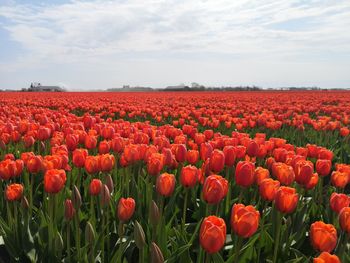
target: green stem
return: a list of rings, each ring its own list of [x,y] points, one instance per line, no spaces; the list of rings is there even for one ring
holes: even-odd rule
[[[243,242],[243,238],[242,237],[238,237],[238,239],[236,243],[235,250],[235,254],[234,258],[233,263],[237,263],[238,261],[239,256],[241,247],[242,247]]]
[[[261,221],[260,229],[260,233],[262,233],[263,233],[264,229],[264,223],[265,219],[264,212],[266,209],[267,205],[267,201],[263,201],[264,203],[262,213],[263,215]],[[262,237],[261,239],[260,237],[259,244],[257,258],[257,262],[261,262],[260,261],[261,250],[263,243]],[[261,234],[260,235],[261,238]]]
[[[81,257],[81,253],[80,236],[80,230],[79,219],[78,210],[75,217],[75,238],[77,253],[78,261],[80,262]]]
[[[54,243],[53,245],[54,239],[54,209],[55,199],[54,201],[55,195],[53,194],[49,194],[49,208],[48,206],[49,213],[49,217],[48,236],[49,239],[48,242],[49,247],[48,248],[48,252],[50,259],[53,254],[54,254],[53,251]]]
[[[185,189],[184,205],[183,209],[182,224],[182,228],[184,231],[185,227],[186,215],[187,206],[188,198],[188,194],[189,190],[187,189]]]
[[[280,235],[282,222],[282,215],[278,210],[277,212],[277,221],[276,234],[275,241],[274,252],[273,263],[275,263],[277,262],[279,246],[280,239]]]
[[[70,224],[68,221],[67,226],[67,248],[68,262],[71,262],[71,258],[70,247]]]
[[[144,252],[143,254],[144,249],[140,249],[139,252],[139,263],[143,263],[144,261],[144,257],[143,256]]]

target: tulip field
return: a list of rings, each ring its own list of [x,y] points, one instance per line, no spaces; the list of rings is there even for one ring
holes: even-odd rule
[[[259,92],[212,92],[68,93],[0,92],[0,231],[0,262],[99,262],[210,263],[245,263],[258,262],[281,263],[323,263],[350,262],[350,92],[330,91],[263,91]]]

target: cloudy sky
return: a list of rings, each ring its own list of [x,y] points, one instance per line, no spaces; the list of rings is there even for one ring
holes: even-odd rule
[[[71,90],[82,90],[119,87],[125,84],[148,86],[159,88],[182,83],[189,84],[193,82],[214,86],[229,85],[258,85],[264,87],[293,86],[319,86],[323,88],[350,88],[350,1],[324,0],[263,0],[126,0],[108,1],[52,0],[48,1],[30,0],[13,1],[9,0],[0,0],[0,89],[8,88],[13,89],[28,87],[32,81],[50,85],[63,85]]]

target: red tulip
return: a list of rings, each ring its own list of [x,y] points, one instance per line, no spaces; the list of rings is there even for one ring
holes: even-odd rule
[[[64,170],[60,169],[49,169],[51,170],[47,170],[44,176],[44,188],[47,193],[56,193],[60,192],[63,188],[65,184],[66,180],[66,174]]]
[[[195,186],[198,181],[198,177],[199,177],[198,173],[199,173],[198,169],[194,166],[189,165],[182,168],[180,176],[180,183],[185,187],[191,188]]]
[[[253,184],[255,180],[255,164],[247,161],[239,161],[236,167],[235,176],[236,180],[236,184],[243,187],[247,187]]]
[[[350,234],[350,207],[345,207],[340,211],[339,216],[339,222],[342,230]]]
[[[330,224],[325,224],[325,223],[321,221],[317,221],[311,225],[310,232],[310,237],[312,246],[317,250],[318,250],[322,252],[331,252],[335,247],[337,243],[337,232],[334,226]]]
[[[256,232],[259,225],[260,213],[254,207],[250,205],[246,206],[242,204],[234,204],[232,208],[231,217],[231,224],[232,228],[237,235],[244,238],[247,238],[251,236]]]
[[[285,213],[292,213],[295,209],[297,205],[298,199],[298,195],[295,188],[281,186],[277,191],[275,197],[275,203],[276,207],[280,212]]]
[[[332,193],[331,197],[330,198],[330,206],[332,210],[338,214],[343,209],[341,208],[348,207],[350,204],[350,197],[349,197],[345,194]]]
[[[335,255],[333,255],[327,252],[322,252],[318,257],[313,259],[313,263],[341,263],[340,259]]]
[[[101,191],[102,187],[102,183],[101,180],[97,179],[92,179],[92,180],[89,187],[89,191],[90,195],[95,196],[99,195]]]
[[[135,210],[135,200],[132,198],[121,198],[119,201],[117,209],[117,216],[119,220],[123,222],[127,222],[133,215]]]
[[[159,194],[164,196],[167,197],[171,196],[175,188],[175,184],[176,180],[174,175],[173,174],[163,173],[157,177],[156,185],[156,189]]]
[[[209,160],[209,167],[212,172],[217,173],[221,172],[223,170],[225,163],[225,156],[223,152],[218,150],[214,150]]]
[[[17,184],[15,183],[7,186],[5,192],[6,199],[9,201],[17,201],[21,200],[21,199],[23,195],[23,186],[21,184]]]
[[[88,155],[88,151],[85,149],[76,149],[73,151],[72,160],[73,164],[77,167],[80,168],[84,167],[86,158]]]
[[[323,177],[329,175],[329,174],[331,170],[332,164],[331,160],[323,159],[318,159],[316,162],[316,170],[319,175]]]
[[[276,193],[280,186],[280,182],[276,180],[270,179],[272,178],[267,178],[262,181],[259,186],[259,192],[262,198],[267,201],[272,201],[275,199]]]
[[[228,184],[227,180],[222,177],[218,175],[210,175],[210,176],[206,178],[203,187],[203,198],[207,203],[212,204],[216,204],[220,202],[226,195],[228,191]]]
[[[222,248],[225,243],[226,237],[226,225],[224,220],[218,217],[214,216],[209,216],[205,218],[204,219],[201,225],[199,237],[201,245],[206,252],[212,254],[217,252]]]

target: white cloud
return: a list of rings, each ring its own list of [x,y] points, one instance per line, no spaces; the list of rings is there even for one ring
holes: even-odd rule
[[[221,64],[229,67],[232,63],[229,59],[241,63],[260,63],[252,67],[259,71],[261,61],[267,62],[271,67],[285,63],[284,59],[289,59],[294,66],[303,62],[310,63],[310,55],[315,65],[324,59],[326,53],[350,53],[350,2],[346,0],[342,1],[292,1],[226,0],[207,1],[193,0],[160,0],[140,1],[136,0],[120,1],[72,1],[65,4],[32,5],[28,4],[12,4],[0,7],[0,15],[5,21],[0,26],[7,30],[12,40],[20,44],[27,51],[25,56],[15,58],[11,63],[0,64],[0,71],[13,72],[29,68],[40,68],[49,64],[53,67],[59,65],[86,67],[86,62],[106,68],[121,65],[132,65],[136,60],[159,61],[154,64],[156,68],[167,62],[172,63],[176,60],[186,61],[191,65],[196,63],[190,60],[206,60],[210,63],[222,60]],[[222,77],[222,73],[213,76]],[[158,83],[157,79],[150,83]]]

